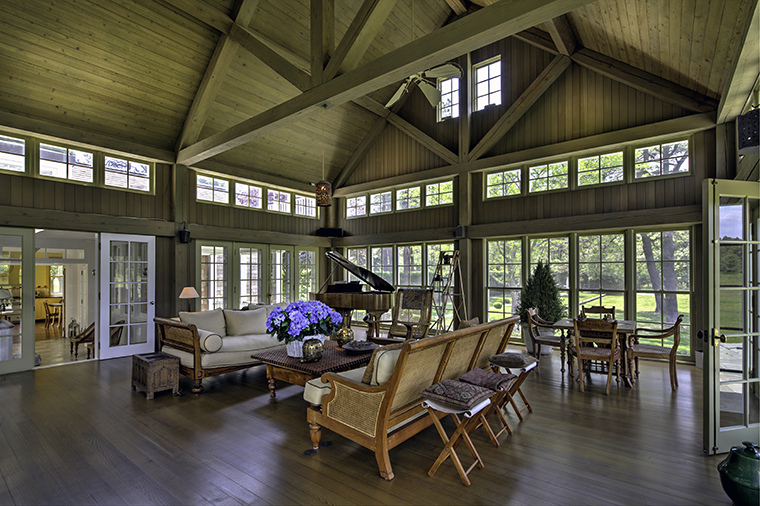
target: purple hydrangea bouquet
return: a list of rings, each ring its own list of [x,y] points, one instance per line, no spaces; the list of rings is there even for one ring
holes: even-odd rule
[[[341,315],[320,301],[302,301],[298,300],[289,304],[284,310],[280,307],[275,307],[268,316],[267,323],[267,330],[280,341],[289,342],[304,340],[307,336],[322,335],[328,336],[340,328],[342,321]]]

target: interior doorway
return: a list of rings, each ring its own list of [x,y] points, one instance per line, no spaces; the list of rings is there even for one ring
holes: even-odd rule
[[[35,367],[46,367],[95,359],[97,355],[97,331],[91,343],[82,342],[73,353],[69,336],[72,331],[77,335],[97,320],[98,305],[97,294],[98,239],[95,233],[36,229],[35,234],[35,353],[38,357]]]

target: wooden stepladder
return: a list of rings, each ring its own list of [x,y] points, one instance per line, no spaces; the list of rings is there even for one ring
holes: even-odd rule
[[[468,319],[465,295],[462,287],[464,286],[461,271],[459,250],[452,251],[440,251],[436,268],[430,286],[433,290],[434,296],[434,308],[436,312],[436,320],[432,327],[433,335],[438,335],[452,330],[455,320],[462,321]],[[451,313],[447,322],[447,312]],[[455,291],[459,286],[460,292]],[[458,287],[454,284],[458,281]]]

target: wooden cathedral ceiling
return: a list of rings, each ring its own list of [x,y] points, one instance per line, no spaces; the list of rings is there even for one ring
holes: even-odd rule
[[[458,157],[382,106],[404,77],[512,35],[557,56],[484,139],[474,139],[470,158],[483,156],[569,65],[580,65],[692,112],[714,112],[719,122],[738,115],[757,76],[757,44],[752,34],[757,22],[757,0],[500,0],[307,0],[3,0],[1,40],[0,125],[151,156],[239,176],[302,188],[322,178],[322,154],[324,148],[327,179],[341,184],[387,124],[395,125],[453,165]],[[414,11],[414,42],[410,44],[412,7]],[[323,31],[312,40],[311,30]]]

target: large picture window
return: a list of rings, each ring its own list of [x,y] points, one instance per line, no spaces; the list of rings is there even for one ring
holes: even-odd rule
[[[530,241],[530,274],[533,273],[539,261],[549,266],[557,284],[562,304],[567,313],[569,306],[569,272],[570,268],[569,249],[569,237],[552,237],[550,238],[532,238]]]
[[[486,308],[488,321],[506,318],[516,314],[521,292],[523,275],[522,268],[522,242],[519,238],[511,240],[487,240],[486,277]]]
[[[391,246],[385,246],[381,247],[371,247],[371,263],[370,270],[382,278],[389,283],[393,285],[394,279],[394,258],[393,253],[395,249]]]
[[[598,235],[580,236],[578,240],[578,307],[585,306],[596,306],[615,307],[615,314],[617,319],[625,319],[625,240],[623,234]]]
[[[422,245],[401,245],[397,247],[397,260],[398,272],[397,287],[421,287],[423,284],[423,268]]]

